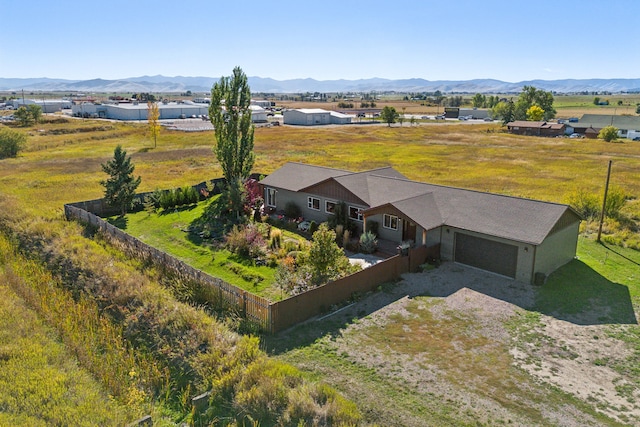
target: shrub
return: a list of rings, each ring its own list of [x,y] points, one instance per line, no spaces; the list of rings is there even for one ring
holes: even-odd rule
[[[369,220],[367,223],[366,231],[370,232],[375,235],[377,236],[379,231],[379,224],[377,221]]]
[[[270,241],[269,246],[272,250],[276,250],[282,247],[282,231],[279,229],[275,228],[271,230],[270,235]]]
[[[2,126],[0,129],[0,159],[12,157],[16,157],[19,151],[23,149],[26,143],[27,137],[26,135],[18,131],[13,130]]]
[[[183,200],[183,204],[186,205],[194,204],[198,202],[199,200],[199,195],[197,191],[194,187],[190,186],[186,186],[181,189]]]
[[[568,196],[568,204],[572,207],[585,219],[594,219],[598,217],[600,209],[598,198],[595,194],[591,193],[584,189],[578,189]]]
[[[315,221],[311,221],[309,227],[309,233],[311,234],[315,233],[318,229],[318,225]]]
[[[342,247],[346,249],[350,246],[351,234],[349,230],[347,229],[345,229],[343,233],[342,240]]]
[[[366,254],[370,254],[375,252],[377,248],[377,242],[376,235],[371,232],[367,231],[361,235],[359,241],[360,251]]]
[[[174,193],[174,198],[175,206],[181,206],[185,204],[185,195],[182,189],[178,188],[179,189],[170,190]]]
[[[616,186],[612,186],[607,193],[607,197],[605,205],[605,215],[611,218],[620,218],[620,212],[629,197],[622,188]]]
[[[344,201],[335,205],[334,214],[329,220],[329,224],[330,228],[336,229],[336,233],[338,230],[338,226],[341,225],[344,230],[348,230],[355,233],[355,225],[349,216],[349,212],[348,207]],[[337,233],[339,238],[343,233]]]
[[[163,192],[160,198],[159,202],[160,206],[163,210],[167,210],[170,209],[176,205],[175,192],[171,190],[170,190]]]
[[[616,127],[612,126],[606,126],[600,130],[599,135],[598,133],[598,138],[600,138],[607,142],[611,142],[616,140],[618,136],[618,130]]]
[[[292,240],[286,240],[284,243],[283,247],[286,252],[289,252],[296,251],[300,250],[300,245],[296,242]]]
[[[342,237],[344,232],[344,226],[341,224],[339,224],[335,226],[336,240],[336,242],[341,248],[343,243]]]
[[[568,202],[584,219],[591,220],[596,219],[600,216],[602,205],[602,198],[584,189],[577,190],[568,197]],[[622,209],[629,197],[622,188],[613,185],[608,192],[605,207],[605,215],[610,218],[619,218]]]
[[[264,241],[258,229],[254,225],[250,224],[249,225],[243,226],[234,225],[225,238],[225,245],[228,250],[242,257],[249,258],[254,258],[263,254]]]
[[[297,218],[301,217],[301,210],[299,206],[292,201],[288,201],[290,202],[287,202],[284,209],[284,213],[286,217],[291,218]]]

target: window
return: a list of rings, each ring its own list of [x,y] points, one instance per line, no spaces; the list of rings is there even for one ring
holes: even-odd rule
[[[277,191],[275,189],[271,188],[266,188],[266,205],[270,207],[276,207],[276,195]]]
[[[332,201],[326,201],[325,204],[325,212],[330,214],[334,214],[335,212],[336,203]]]
[[[308,197],[308,208],[314,210],[320,210],[320,199],[313,197]]]
[[[362,213],[362,209],[357,207],[349,206],[349,217],[353,219],[358,221],[362,221],[363,219]]]
[[[388,229],[397,230],[398,228],[398,217],[393,215],[385,214],[383,216],[383,227]]]

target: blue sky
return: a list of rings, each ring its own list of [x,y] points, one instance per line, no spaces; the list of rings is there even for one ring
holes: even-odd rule
[[[228,74],[238,64],[248,76],[270,77],[275,79],[310,78],[320,80],[372,78],[446,80],[489,78],[512,82],[534,79],[640,78],[640,48],[636,23],[640,8],[639,0],[472,0],[307,1],[303,0],[253,1],[125,0],[91,1],[61,0],[0,1],[2,37],[0,41],[0,78],[41,77],[76,79],[114,79],[147,75],[220,77]]]

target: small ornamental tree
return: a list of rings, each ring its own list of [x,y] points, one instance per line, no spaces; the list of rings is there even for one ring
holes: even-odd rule
[[[317,232],[313,233],[313,237],[309,251],[298,261],[308,267],[311,277],[311,284],[317,286],[338,278],[347,273],[351,270],[350,264],[343,251],[336,243],[336,235],[334,231],[330,229],[326,223],[319,224]]]
[[[27,137],[25,134],[11,129],[4,126],[0,126],[0,159],[12,157],[16,157],[19,151],[23,149],[26,143]]]
[[[159,116],[160,118],[159,108],[157,102],[153,102],[149,101],[147,104],[148,108],[148,125],[149,135],[153,138],[154,142],[154,149],[157,145],[157,138],[160,133],[161,127],[159,123]]]
[[[103,164],[102,167],[103,171],[109,175],[109,178],[100,182],[105,188],[105,199],[108,205],[119,208],[122,216],[126,214],[127,210],[131,207],[137,188],[141,181],[141,177],[134,178],[133,174],[135,167],[131,162],[131,158],[127,156],[125,152],[119,144],[114,151],[114,158]]]
[[[616,127],[612,126],[606,126],[600,130],[599,135],[598,133],[598,138],[600,138],[607,142],[611,142],[616,140],[618,136],[618,130]]]

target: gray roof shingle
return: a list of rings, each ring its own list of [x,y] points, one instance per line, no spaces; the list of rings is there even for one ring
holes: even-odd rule
[[[548,202],[411,181],[392,168],[385,168],[357,173],[296,163],[288,163],[260,182],[261,183],[294,191],[303,191],[308,187],[326,180],[333,180],[367,204],[371,210],[386,205],[395,207],[416,223],[428,230],[444,225],[535,245],[541,244],[565,212],[571,210],[570,206]]]
[[[304,188],[323,181],[327,179],[344,175],[351,175],[353,172],[325,167],[309,165],[295,162],[288,162],[259,182],[264,185],[294,191],[299,191]]]

